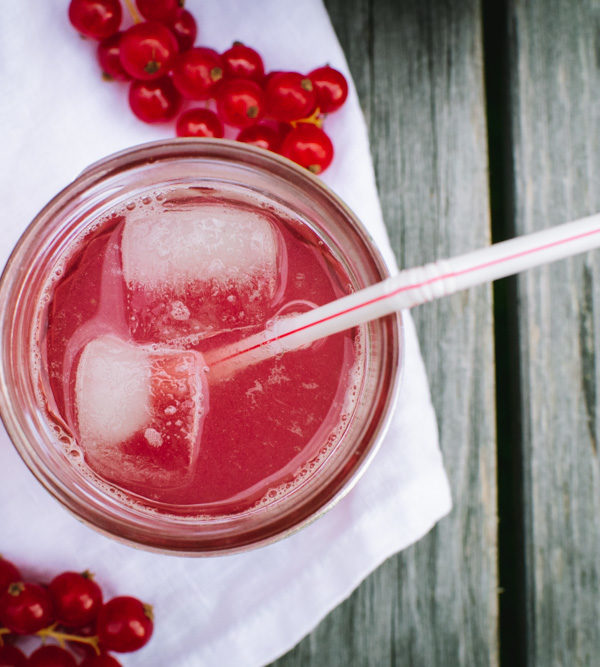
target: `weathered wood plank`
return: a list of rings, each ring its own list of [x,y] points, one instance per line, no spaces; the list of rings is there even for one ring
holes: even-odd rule
[[[440,427],[441,442],[452,486],[456,509],[426,539],[385,563],[356,592],[277,665],[422,665],[428,667],[471,664],[480,667],[497,664],[496,493],[491,291],[486,287],[420,309],[415,315]],[[327,5],[350,64],[367,118],[384,214],[400,264],[406,266],[465,251],[489,242],[489,213],[480,8],[477,1],[443,2],[432,0],[326,0]]]
[[[597,355],[600,341],[600,258],[597,253],[536,270],[518,279],[519,302],[524,471],[527,659],[529,665],[599,665],[600,657],[600,527],[596,517],[600,503],[600,467],[598,459],[599,417],[597,389],[600,371]],[[558,0],[510,1],[511,107],[514,159],[515,224],[518,234],[551,225],[600,210],[600,3],[596,0],[565,2]]]

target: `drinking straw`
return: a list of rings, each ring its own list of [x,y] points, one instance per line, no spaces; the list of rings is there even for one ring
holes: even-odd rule
[[[235,343],[222,347],[207,354],[206,359],[214,379],[219,379],[262,360],[310,345],[313,341],[401,310],[537,266],[600,247],[600,213],[591,216],[502,242],[452,258],[401,271],[394,276],[307,312],[274,319],[263,331]]]

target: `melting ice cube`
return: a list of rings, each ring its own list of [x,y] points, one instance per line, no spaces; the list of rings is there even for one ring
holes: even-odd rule
[[[170,488],[185,484],[197,457],[204,418],[208,408],[208,389],[204,371],[205,363],[200,353],[194,351],[158,350],[132,344],[107,334],[86,344],[78,364],[75,391],[77,421],[80,440],[87,462],[97,473],[113,482],[129,487],[142,484],[148,488]]]
[[[170,340],[184,336],[205,336],[221,330],[259,323],[284,288],[286,267],[285,247],[275,226],[266,214],[234,207],[212,204],[197,205],[191,209],[166,209],[162,210],[136,209],[128,213],[122,236],[122,266],[128,293],[129,320],[133,337],[141,341]]]

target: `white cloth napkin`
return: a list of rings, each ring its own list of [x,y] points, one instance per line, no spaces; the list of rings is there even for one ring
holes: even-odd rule
[[[261,665],[289,650],[386,558],[423,536],[452,506],[438,444],[435,418],[413,324],[407,315],[404,381],[393,421],[378,455],[352,492],[323,518],[287,540],[246,554],[208,559],[190,559],[152,554],[124,546],[80,524],[46,493],[21,461],[5,433],[0,431],[0,552],[20,565],[29,578],[47,580],[63,569],[94,571],[107,596],[129,593],[155,605],[155,636],[143,650],[123,657],[124,665],[196,667]],[[144,125],[128,112],[126,86],[102,82],[94,55],[94,43],[81,40],[67,21],[68,0],[42,1],[5,2],[0,30],[0,125],[4,128],[0,170],[0,200],[4,209],[0,221],[0,267],[29,221],[45,203],[87,165],[112,152],[145,141],[172,136],[172,127]],[[306,72],[327,62],[349,75],[347,65],[321,0],[265,0],[251,4],[243,0],[187,1],[200,26],[198,43],[224,51],[236,38],[260,50],[268,69],[295,69]],[[368,227],[390,264],[395,261],[382,223],[365,126],[353,85],[346,106],[328,118],[325,127],[332,137],[337,156],[323,179],[349,204]]]

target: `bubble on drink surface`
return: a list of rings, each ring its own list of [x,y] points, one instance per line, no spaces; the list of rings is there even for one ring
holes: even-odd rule
[[[157,430],[153,428],[147,428],[144,432],[144,437],[150,446],[155,447],[161,447],[163,443],[163,439],[161,433]]]
[[[138,484],[151,488],[173,488],[185,484],[197,458],[203,422],[208,408],[208,391],[202,355],[195,351],[160,350],[130,343],[110,334],[93,340],[84,347],[77,369],[75,395],[79,442],[87,462],[95,472],[110,481],[128,487]]]
[[[181,321],[189,319],[190,315],[190,312],[183,302],[176,300],[171,303],[171,316],[173,319]]]
[[[167,340],[200,332],[215,333],[229,327],[240,327],[260,323],[280,296],[284,285],[287,262],[281,233],[266,213],[229,204],[204,203],[190,208],[158,207],[137,208],[127,214],[122,236],[121,247],[123,274],[127,286],[132,336],[138,341]]]

